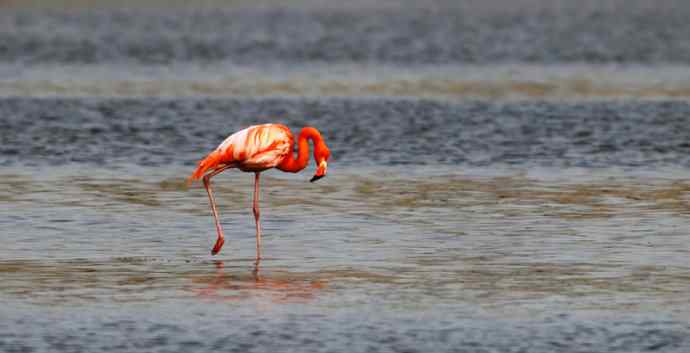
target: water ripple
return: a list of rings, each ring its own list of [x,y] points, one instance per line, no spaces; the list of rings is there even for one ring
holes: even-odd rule
[[[686,123],[690,105],[681,101],[657,102],[458,102],[406,99],[287,99],[281,98],[247,99],[111,99],[89,98],[55,99],[5,98],[0,101],[0,164],[52,165],[77,162],[92,165],[133,163],[145,166],[175,163],[193,164],[232,132],[249,125],[264,122],[282,122],[296,129],[308,124],[315,126],[323,132],[333,152],[335,165],[403,165],[444,164],[474,166],[503,165],[524,165],[576,167],[648,167],[668,165],[690,166],[690,129]]]

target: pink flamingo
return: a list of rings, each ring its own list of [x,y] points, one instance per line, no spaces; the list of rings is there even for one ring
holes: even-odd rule
[[[259,221],[259,180],[260,172],[272,168],[276,168],[282,171],[296,173],[304,169],[308,163],[309,145],[307,140],[312,139],[314,147],[314,158],[317,164],[317,168],[314,177],[309,181],[313,182],[326,175],[327,167],[327,162],[330,156],[330,152],[321,135],[315,128],[307,127],[302,129],[298,138],[298,155],[296,160],[294,154],[294,138],[288,127],[280,124],[265,124],[251,126],[235,133],[228,137],[213,151],[198,163],[197,168],[187,181],[190,185],[194,180],[201,179],[208,194],[218,236],[211,254],[216,255],[221,249],[224,243],[224,235],[219,220],[216,203],[213,194],[210,181],[212,177],[230,168],[237,168],[242,171],[255,173],[253,208],[256,225],[256,242],[257,260],[261,259],[261,229]]]

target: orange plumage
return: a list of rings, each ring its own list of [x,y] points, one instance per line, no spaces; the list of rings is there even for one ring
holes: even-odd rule
[[[189,183],[200,178],[208,171],[213,171],[229,164],[244,171],[262,171],[277,166],[288,154],[293,143],[292,134],[286,126],[278,124],[254,125],[237,132],[227,138],[213,151],[207,157],[200,161],[196,169],[189,179]]]

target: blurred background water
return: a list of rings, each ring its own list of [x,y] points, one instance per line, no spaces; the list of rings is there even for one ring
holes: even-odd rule
[[[690,5],[685,1],[428,1],[334,2],[322,0],[258,1],[77,1],[0,1],[0,352],[192,351],[619,352],[683,352],[690,349],[689,239],[690,213]],[[238,128],[265,122],[281,122],[296,130],[309,123],[322,131],[333,153],[328,177],[314,184],[307,182],[313,167],[299,175],[265,172],[261,202],[265,260],[255,265],[250,175],[229,171],[214,179],[227,242],[220,256],[209,255],[215,233],[203,187],[184,183],[197,161]]]

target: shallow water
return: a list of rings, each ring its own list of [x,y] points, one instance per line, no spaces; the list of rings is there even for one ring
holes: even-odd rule
[[[262,1],[206,2],[193,11],[176,0],[172,9],[160,10],[161,1],[125,2],[126,10],[107,2],[74,0],[55,5],[3,2],[0,17],[0,342],[1,352],[195,351],[452,352],[682,352],[690,350],[690,263],[687,258],[690,220],[690,91],[687,2],[625,1],[581,2],[521,0],[510,6],[495,0],[462,3],[434,1],[425,6],[404,1],[331,3],[317,0],[290,1],[275,9]],[[185,183],[196,162],[232,132],[252,124],[278,121],[296,130],[309,123],[322,131],[333,154],[327,178],[309,184],[313,166],[297,176],[270,170],[262,175],[263,260],[256,264],[253,216],[251,210],[252,175],[232,171],[213,178],[227,242],[218,257],[209,254],[216,235],[203,187]]]
[[[6,346],[70,351],[155,349],[176,350],[214,350],[222,346],[232,349],[265,351],[288,345],[291,349],[340,350],[353,344],[363,350],[448,349],[456,345],[502,351],[511,349],[585,351],[602,349],[613,351],[675,350],[686,347],[690,301],[688,294],[687,231],[690,219],[690,183],[686,170],[660,170],[637,174],[618,170],[556,169],[459,169],[448,167],[384,168],[334,165],[328,178],[312,185],[302,176],[289,177],[269,172],[264,176],[262,202],[265,259],[255,265],[250,175],[234,172],[216,178],[217,195],[228,240],[219,257],[208,254],[215,236],[204,191],[197,185],[187,189],[184,179],[190,168],[123,165],[113,168],[91,167],[83,174],[73,165],[39,168],[5,168],[1,195],[4,244],[0,264],[4,317],[12,323],[3,330]]]

